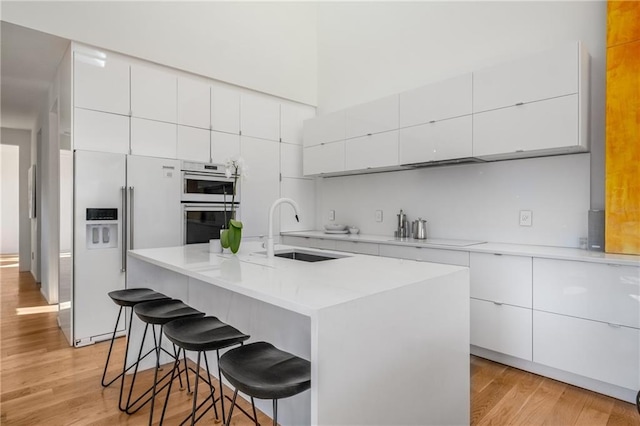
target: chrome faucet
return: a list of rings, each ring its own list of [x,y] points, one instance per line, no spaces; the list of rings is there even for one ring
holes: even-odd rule
[[[268,223],[268,235],[266,244],[267,254],[268,258],[274,257],[274,249],[273,226],[273,216],[276,206],[283,203],[288,203],[293,207],[295,214],[296,221],[300,222],[298,217],[299,207],[297,203],[293,200],[289,198],[280,198],[275,200],[271,207],[269,212]]]

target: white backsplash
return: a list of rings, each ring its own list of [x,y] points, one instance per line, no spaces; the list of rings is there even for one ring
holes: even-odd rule
[[[335,222],[358,226],[362,233],[393,236],[397,223],[397,214],[402,208],[410,221],[420,217],[427,220],[428,238],[463,239],[525,244],[578,247],[580,237],[587,237],[587,214],[590,204],[590,154],[572,155],[436,167],[394,172],[319,179],[318,183],[316,227],[320,230],[328,221],[329,210],[335,210]],[[519,225],[519,210],[532,210],[532,227],[524,227]],[[383,222],[375,222],[375,210],[383,210]]]

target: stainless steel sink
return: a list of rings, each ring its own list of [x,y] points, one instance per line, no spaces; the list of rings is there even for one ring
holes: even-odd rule
[[[336,259],[346,257],[348,256],[333,254],[329,254],[298,250],[287,250],[285,251],[277,251],[273,256],[284,258],[301,261],[308,262],[316,262]]]

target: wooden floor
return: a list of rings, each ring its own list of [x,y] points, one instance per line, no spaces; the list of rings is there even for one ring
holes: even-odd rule
[[[36,313],[31,310],[17,310],[21,308],[48,307],[29,273],[18,273],[16,258],[4,257],[0,261],[1,309],[0,425],[112,425],[117,424],[136,425],[148,424],[148,407],[131,416],[120,412],[117,407],[118,390],[116,385],[103,389],[100,384],[103,365],[108,349],[106,342],[78,349],[70,348],[57,325],[55,312]],[[634,405],[479,358],[471,356],[471,425],[586,425],[640,425],[640,417]],[[178,424],[191,410],[191,398],[174,386],[165,423],[171,425]],[[232,425],[248,425],[252,424],[245,416],[235,412]],[[119,360],[124,352],[124,339],[118,339],[115,356]],[[259,412],[259,422],[264,425],[272,423],[268,417]],[[205,424],[214,424],[213,414],[207,413]],[[143,378],[148,384],[151,378],[147,373]]]

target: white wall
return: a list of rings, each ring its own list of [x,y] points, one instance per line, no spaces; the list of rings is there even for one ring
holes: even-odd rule
[[[430,221],[432,235],[447,237],[467,237],[523,243],[577,246],[579,237],[585,237],[587,209],[604,207],[604,121],[606,22],[606,2],[489,2],[345,2],[321,3],[318,8],[318,112],[322,114],[420,86],[437,80],[552,47],[570,41],[583,40],[591,56],[590,156],[544,158],[525,161],[462,166],[443,169],[324,180],[320,182],[322,197],[318,204],[319,223],[326,223],[327,211],[332,208],[342,211],[364,203],[367,207],[357,219],[364,221],[363,229],[390,234],[395,226],[395,215],[400,208],[410,209],[411,204],[402,200],[414,197],[426,197],[422,203],[413,204],[409,214],[418,214]],[[384,209],[393,211],[393,218],[387,216],[383,227],[367,225],[373,214],[370,197],[376,192],[381,179],[394,183],[383,188],[400,190],[402,195]],[[519,209],[527,209],[526,205],[534,205],[534,226],[527,230],[512,226]],[[478,219],[466,219],[462,211],[487,205],[488,201],[500,219],[488,217],[484,206]],[[552,177],[563,178],[567,175],[579,177],[568,180],[559,198],[555,184],[542,188],[537,182],[553,182]],[[518,182],[523,191],[516,194],[529,202],[514,202],[515,192],[505,188],[503,182]],[[469,179],[472,188],[481,189],[485,197],[477,197],[455,178],[456,174]],[[480,172],[494,178],[481,181],[492,186],[479,188],[476,181]],[[507,165],[534,164],[525,173]],[[431,206],[446,206],[451,213],[451,220],[439,209]],[[352,193],[349,204],[343,193],[348,188]],[[558,223],[552,223],[543,218],[552,218]]]
[[[2,144],[0,148],[0,195],[2,202],[0,213],[0,228],[1,232],[0,245],[0,254],[18,254],[19,248],[19,147]]]
[[[314,105],[317,99],[316,15],[314,3],[300,2],[116,2],[104,1],[88,2],[2,2],[2,20],[97,46],[278,96]]]
[[[19,253],[19,271],[29,271],[31,267],[31,221],[28,214],[28,169],[32,163],[31,160],[31,135],[29,130],[25,130],[2,128],[0,132],[1,142],[3,145],[14,145],[19,147],[19,159],[16,165],[19,165],[19,194],[18,203],[19,213],[18,222],[14,228],[19,236],[19,248],[15,252]],[[2,209],[11,207],[5,203],[5,197],[3,192],[2,199]],[[5,229],[4,220],[1,228],[4,240]]]

